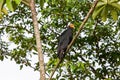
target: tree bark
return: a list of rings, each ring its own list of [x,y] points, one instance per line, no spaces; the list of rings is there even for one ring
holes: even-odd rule
[[[42,53],[42,47],[40,38],[40,34],[38,25],[37,18],[36,19],[37,14],[35,8],[35,4],[34,0],[30,0],[30,7],[32,15],[33,23],[34,27],[34,31],[36,40],[36,44],[38,53],[39,64],[40,70],[40,80],[45,80],[45,74],[44,61],[44,57]]]

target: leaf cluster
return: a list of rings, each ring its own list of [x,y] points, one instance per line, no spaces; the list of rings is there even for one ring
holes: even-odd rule
[[[98,15],[100,19],[100,16],[102,20],[105,21],[106,21],[108,15],[109,16],[110,16],[114,19],[112,20],[117,20],[118,18],[118,14],[120,10],[120,1],[118,0],[100,0],[97,5],[95,10],[92,16],[94,18],[92,19],[98,18]]]

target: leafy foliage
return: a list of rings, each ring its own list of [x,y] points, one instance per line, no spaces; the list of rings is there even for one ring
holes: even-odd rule
[[[120,79],[120,30],[120,20],[117,16],[118,19],[117,22],[113,21],[110,17],[107,22],[103,22],[99,19],[98,18],[95,22],[92,18],[89,19],[81,33],[78,38],[72,46],[70,51],[65,58],[64,62],[60,65],[56,72],[54,80],[62,79],[65,80],[65,79],[70,80],[76,79],[77,80],[88,80],[86,79],[93,80],[100,80],[104,78],[106,78],[106,80],[116,80]],[[43,53],[46,58],[47,56],[47,59],[45,58],[46,63],[45,69],[46,67],[46,73],[49,74],[51,73],[58,60],[56,54],[58,37],[64,30],[69,22],[73,23],[75,25],[74,34],[77,32],[78,28],[82,21],[85,17],[92,4],[92,0],[53,0],[49,1],[47,0],[41,3],[42,7],[39,6],[40,3],[36,4],[37,8],[38,16],[38,21],[40,25],[40,32],[41,36]],[[0,55],[0,60],[4,60],[4,58],[2,57],[8,56],[13,60],[15,60],[17,64],[20,64],[20,69],[22,69],[23,65],[29,66],[33,68],[33,65],[34,66],[34,70],[38,70],[39,65],[37,61],[34,65],[31,64],[31,58],[27,57],[30,56],[36,55],[36,45],[33,30],[33,26],[29,9],[24,5],[22,3],[13,14],[6,16],[0,23],[2,25],[0,29],[1,34],[5,33],[9,34],[9,40],[15,44],[17,45],[17,47],[11,50],[4,49],[3,45],[2,47],[1,45],[1,50],[7,50],[7,55],[1,55],[1,52]],[[105,6],[100,4],[96,5],[102,5],[97,9],[103,11],[102,15],[103,14],[105,14],[106,8],[101,9],[101,6]],[[115,17],[117,13],[111,12],[111,11],[112,8],[107,10],[110,14],[114,14]],[[7,49],[8,45],[3,44]],[[6,26],[6,22],[8,22],[7,24]],[[110,0],[113,1],[115,0]],[[117,15],[119,14],[118,12]],[[105,16],[108,17],[110,16]]]
[[[1,20],[4,14],[7,15],[8,15],[8,10],[7,9],[11,10],[9,11],[14,11],[19,4],[20,4],[22,0],[0,0],[0,18]]]
[[[112,20],[117,20],[118,18],[118,14],[120,10],[120,1],[118,0],[100,0],[97,5],[95,10],[92,16],[94,20],[96,17],[97,19],[98,14],[104,22],[105,21],[106,21],[108,15],[112,15],[110,16],[114,19]]]

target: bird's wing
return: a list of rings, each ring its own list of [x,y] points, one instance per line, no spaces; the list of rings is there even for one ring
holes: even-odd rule
[[[65,34],[60,37],[60,45],[62,49],[66,50],[67,46],[68,46],[72,39],[72,34],[67,31],[66,30]]]
[[[67,47],[71,41],[72,39],[72,34],[71,30],[68,29],[66,30],[60,35],[58,44],[58,48],[57,52],[58,50],[58,55],[59,59],[61,59],[66,55],[62,52],[65,52],[67,48]]]

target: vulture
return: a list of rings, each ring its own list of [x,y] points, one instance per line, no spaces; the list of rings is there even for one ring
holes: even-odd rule
[[[72,40],[73,36],[73,31],[74,25],[73,24],[69,24],[67,28],[59,37],[58,44],[57,55],[60,60],[63,60],[64,56],[65,58],[65,53],[68,46]]]

